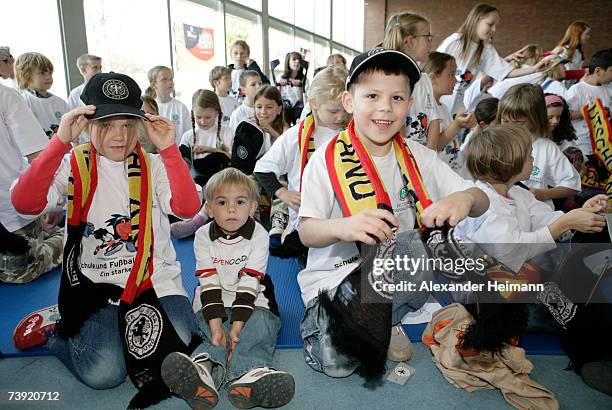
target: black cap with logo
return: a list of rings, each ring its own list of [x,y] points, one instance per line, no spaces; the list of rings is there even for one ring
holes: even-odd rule
[[[126,75],[118,73],[111,72],[109,73],[99,73],[93,76],[87,83],[84,88],[80,98],[87,105],[96,105],[96,110],[94,114],[86,116],[89,120],[96,120],[113,116],[123,115],[140,117],[146,119],[145,114],[142,110],[141,90],[137,83],[130,77]]]
[[[399,68],[408,76],[412,90],[421,77],[421,70],[415,61],[407,55],[399,51],[380,48],[374,48],[355,57],[352,62],[346,82],[346,87],[347,91],[352,82],[366,69],[376,62],[383,61]]]

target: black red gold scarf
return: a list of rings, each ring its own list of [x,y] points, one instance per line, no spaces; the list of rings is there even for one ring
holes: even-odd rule
[[[316,126],[314,117],[311,113],[299,124],[298,138],[298,142],[300,157],[300,192],[302,187],[302,176],[307,163],[314,152],[316,148],[314,141],[313,134]]]
[[[608,172],[608,177],[606,183],[606,193],[608,196],[609,205],[612,205],[612,128],[606,114],[606,111],[601,99],[597,99],[581,108],[581,112],[589,128],[590,138],[594,155],[598,158],[601,163],[604,164]]]

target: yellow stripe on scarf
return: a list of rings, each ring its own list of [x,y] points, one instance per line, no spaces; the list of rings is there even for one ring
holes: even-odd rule
[[[298,142],[300,158],[300,192],[301,190],[301,181],[304,170],[307,163],[310,159],[316,148],[314,141],[313,134],[316,126],[313,114],[306,117],[300,124],[298,135]]]
[[[612,204],[612,129],[608,120],[604,106],[600,99],[597,99],[581,108],[581,112],[589,128],[591,142],[594,154],[606,167],[608,171],[608,177],[606,185],[606,192],[608,196],[608,200],[609,208]]]

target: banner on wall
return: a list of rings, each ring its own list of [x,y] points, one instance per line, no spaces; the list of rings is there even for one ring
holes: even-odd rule
[[[185,47],[192,55],[201,60],[206,61],[210,60],[214,55],[214,31],[210,28],[203,28],[193,25],[183,24],[184,37]]]

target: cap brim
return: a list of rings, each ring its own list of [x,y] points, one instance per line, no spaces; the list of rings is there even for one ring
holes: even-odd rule
[[[357,66],[352,73],[349,74],[346,81],[346,88],[348,89],[349,85],[367,68],[377,61],[382,60],[397,66],[408,76],[412,90],[421,77],[421,72],[416,62],[402,52],[393,50],[384,50],[386,51],[379,52],[366,59]]]
[[[144,111],[135,108],[130,106],[119,104],[103,104],[98,106],[97,104],[95,113],[92,115],[88,115],[85,117],[89,120],[97,120],[115,116],[129,116],[138,117],[147,120]]]

